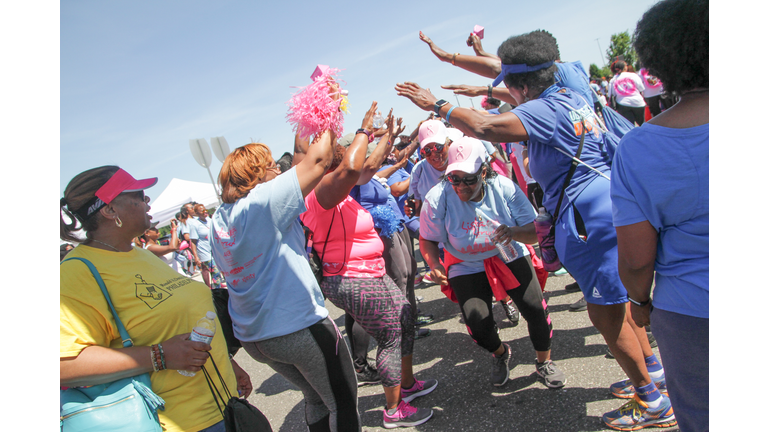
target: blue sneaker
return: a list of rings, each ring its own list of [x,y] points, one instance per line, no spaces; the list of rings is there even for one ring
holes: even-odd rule
[[[634,396],[632,400],[629,401],[617,410],[611,411],[603,415],[603,422],[610,428],[622,431],[633,431],[648,427],[669,427],[677,424],[669,398],[662,396],[661,405],[655,409],[650,409],[646,403],[641,400],[638,396]]]
[[[634,397],[635,393],[635,389],[629,378],[615,383],[610,386],[610,390],[612,395],[618,398],[628,399]],[[665,377],[662,377],[657,380],[653,380],[660,392],[666,396],[668,396],[668,391],[666,385]]]

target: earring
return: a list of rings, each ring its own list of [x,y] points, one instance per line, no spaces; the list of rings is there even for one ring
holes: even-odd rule
[[[123,226],[123,224],[119,217],[120,216],[116,216],[115,221],[117,227],[119,228]]]

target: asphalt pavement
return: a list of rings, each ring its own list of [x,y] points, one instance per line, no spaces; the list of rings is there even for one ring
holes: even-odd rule
[[[569,275],[548,277],[544,293],[553,323],[552,359],[567,376],[566,387],[557,390],[547,388],[535,373],[535,353],[529,338],[525,319],[521,317],[519,324],[512,326],[498,305],[494,307],[494,316],[500,328],[500,338],[511,346],[510,379],[503,387],[494,387],[490,382],[491,355],[473,342],[460,318],[458,305],[444,296],[437,285],[422,284],[416,287],[416,295],[424,297],[418,306],[422,312],[434,315],[434,321],[422,327],[431,329],[431,335],[415,341],[413,363],[416,379],[435,378],[440,383],[431,394],[416,399],[411,403],[416,407],[432,407],[435,415],[426,423],[416,427],[397,429],[403,431],[495,431],[558,432],[611,430],[603,426],[601,415],[620,406],[627,401],[613,397],[608,390],[609,384],[627,378],[616,361],[608,356],[607,345],[589,320],[587,312],[571,312],[568,306],[581,298],[581,292],[567,292],[563,287],[574,281]],[[257,362],[241,349],[234,358],[250,374],[254,390],[248,400],[265,414],[274,430],[283,432],[306,431],[303,396],[297,388],[266,365]],[[385,399],[380,384],[358,387],[359,409],[364,431],[383,431],[382,414]],[[343,311],[326,301],[326,306],[345,338]],[[375,366],[376,345],[372,339],[368,357]],[[671,427],[659,431],[678,431],[678,427]],[[656,356],[663,360],[655,347]]]

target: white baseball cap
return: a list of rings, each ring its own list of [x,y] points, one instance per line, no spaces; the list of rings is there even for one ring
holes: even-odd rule
[[[461,171],[467,173],[476,173],[480,168],[485,159],[487,153],[483,145],[478,139],[464,136],[453,142],[449,148],[448,157],[448,165],[445,171],[446,174],[456,171]]]

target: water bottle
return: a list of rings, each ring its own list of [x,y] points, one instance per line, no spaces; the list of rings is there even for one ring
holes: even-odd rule
[[[516,252],[512,249],[511,242],[508,244],[503,244],[497,241],[494,235],[491,239],[499,252],[500,258],[506,263],[514,260],[517,256]],[[478,218],[480,222],[485,218],[491,225],[492,229],[496,230],[502,224],[488,217],[483,213],[479,212]]]
[[[377,112],[374,116],[373,119],[373,128],[376,129],[380,129],[384,124],[384,120],[380,113]]]
[[[555,249],[553,227],[553,218],[544,207],[540,207],[538,214],[534,221],[535,230],[539,241],[539,247],[541,252],[544,269],[549,272],[554,272],[560,269],[562,265]]]
[[[197,321],[196,325],[194,326],[190,335],[189,340],[200,342],[203,342],[210,345],[216,330],[216,312],[208,311],[204,317]],[[189,377],[196,376],[195,372],[184,370],[178,370],[179,374]]]

